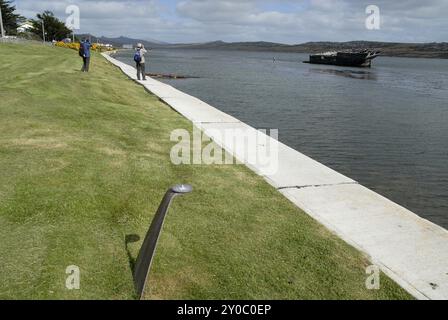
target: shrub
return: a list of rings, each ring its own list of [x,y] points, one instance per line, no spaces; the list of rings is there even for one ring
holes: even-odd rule
[[[80,43],[79,42],[73,43],[66,43],[61,41],[55,43],[55,46],[65,48],[72,49],[78,51],[80,47]],[[95,43],[96,44],[92,44],[91,50],[98,52],[108,51],[112,51],[114,49],[98,45]]]

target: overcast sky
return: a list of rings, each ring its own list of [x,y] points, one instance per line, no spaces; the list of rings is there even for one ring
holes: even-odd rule
[[[15,4],[21,14],[29,18],[46,9],[53,11],[60,19],[66,20],[65,8],[72,3],[80,7],[81,15],[81,29],[76,33],[89,33],[113,37],[124,35],[133,38],[154,39],[169,42],[201,42],[218,40],[231,41],[269,41],[293,44],[309,41],[334,41],[367,40],[411,42],[448,42],[448,0],[279,0],[275,1],[265,0],[14,0]],[[380,8],[381,18],[381,30],[367,30],[365,25],[367,5],[376,5]]]

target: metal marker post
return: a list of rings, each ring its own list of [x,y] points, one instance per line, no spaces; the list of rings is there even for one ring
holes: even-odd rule
[[[141,300],[147,282],[154,255],[167,212],[172,201],[177,196],[193,192],[192,186],[188,185],[176,185],[167,191],[157,211],[145,238],[136,261],[134,275],[134,282],[137,293]]]
[[[42,18],[42,25],[43,39],[43,43],[47,42],[44,40],[46,40],[45,37],[45,30],[44,21]]]

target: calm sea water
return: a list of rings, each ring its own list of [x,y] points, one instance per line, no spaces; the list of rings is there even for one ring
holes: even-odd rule
[[[166,82],[257,128],[279,128],[279,140],[291,147],[342,173],[424,217],[448,229],[448,60],[381,57],[374,61],[373,69],[363,69],[303,64],[308,56],[297,54],[195,50],[155,50],[151,52],[149,72],[170,73],[198,77],[185,80],[167,80]],[[132,65],[132,51],[118,53],[117,58]]]

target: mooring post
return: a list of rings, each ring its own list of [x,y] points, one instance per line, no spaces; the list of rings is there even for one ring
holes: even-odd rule
[[[194,190],[191,185],[176,185],[168,190],[163,199],[158,209],[147,233],[136,261],[134,273],[134,282],[137,293],[140,299],[142,298],[149,276],[150,270],[157,245],[167,212],[173,199],[177,196],[190,193]]]

